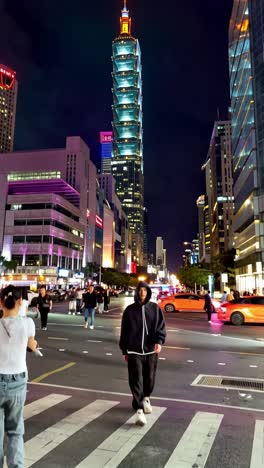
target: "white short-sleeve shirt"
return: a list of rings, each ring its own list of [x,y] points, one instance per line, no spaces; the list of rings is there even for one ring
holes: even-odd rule
[[[0,374],[18,374],[23,372],[27,372],[26,357],[28,337],[35,337],[35,325],[32,318],[16,316],[14,317],[1,318],[0,323]]]

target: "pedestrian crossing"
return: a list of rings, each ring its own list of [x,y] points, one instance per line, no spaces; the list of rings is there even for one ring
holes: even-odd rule
[[[24,411],[25,423],[25,468],[61,467],[72,468],[137,468],[141,467],[148,468],[215,468],[219,467],[264,468],[264,420],[236,413],[241,418],[241,422],[236,422],[238,428],[244,425],[244,434],[235,433],[235,428],[229,429],[235,419],[228,411],[201,411],[194,406],[185,410],[184,417],[178,413],[178,409],[165,405],[154,405],[152,414],[147,415],[147,425],[143,427],[135,426],[135,416],[129,413],[127,402],[93,397],[81,398],[74,394],[49,393],[26,404]],[[233,446],[228,447],[230,434],[234,445],[237,435],[237,446],[246,445],[246,455],[241,450],[241,461],[237,459],[236,453],[232,462]],[[223,444],[229,458],[227,463],[216,463],[215,458],[219,456],[221,443]],[[48,421],[43,422],[48,413]],[[32,425],[37,426],[32,433]],[[52,411],[53,418],[49,417]],[[242,418],[248,418],[247,422]],[[250,424],[246,429],[249,420]]]

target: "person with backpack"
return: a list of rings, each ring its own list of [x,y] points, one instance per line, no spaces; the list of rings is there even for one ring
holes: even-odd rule
[[[24,429],[23,412],[26,395],[28,374],[26,362],[26,356],[27,346],[32,352],[37,352],[37,343],[35,339],[35,325],[32,319],[27,317],[23,317],[19,315],[19,309],[22,303],[22,293],[21,289],[11,285],[2,290],[0,298],[0,305],[3,312],[3,316],[0,320],[0,430],[0,467],[4,466],[4,436],[6,436],[6,449],[7,467],[24,468],[24,441],[23,441]]]

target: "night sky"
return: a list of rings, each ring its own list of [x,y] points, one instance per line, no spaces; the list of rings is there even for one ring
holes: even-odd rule
[[[132,32],[140,41],[143,68],[145,196],[145,204],[149,209],[149,227],[150,247],[153,251],[155,237],[161,235],[168,251],[168,262],[171,269],[179,266],[183,251],[182,242],[196,238],[197,228],[196,198],[204,191],[204,175],[201,171],[201,166],[206,157],[214,120],[219,107],[221,117],[226,118],[229,101],[227,49],[228,41],[228,26],[233,0],[223,0],[217,5],[211,0],[182,0],[161,2],[156,0],[128,0],[128,6],[133,19]],[[111,86],[111,41],[118,34],[121,0],[41,0],[0,0],[0,63],[8,65],[17,71],[19,86],[16,131],[16,149],[33,149],[64,146],[66,135],[79,135],[90,145],[92,161],[98,162],[98,131],[111,129]]]

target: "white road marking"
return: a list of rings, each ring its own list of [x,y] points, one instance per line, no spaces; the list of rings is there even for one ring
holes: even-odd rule
[[[59,352],[64,352],[66,350],[64,349],[59,349]]]
[[[152,400],[159,400],[171,402],[175,403],[190,404],[205,406],[224,408],[229,408],[240,411],[251,412],[264,413],[264,409],[257,408],[253,407],[248,407],[231,405],[227,405],[219,403],[214,403],[206,401],[194,400],[181,399],[159,396],[151,396]],[[37,385],[59,389],[65,389],[75,391],[80,391],[90,393],[100,394],[105,395],[110,395],[118,397],[127,397],[131,398],[131,393],[117,392],[113,392],[104,390],[92,389],[80,387],[67,386],[54,384],[50,384],[41,382],[40,383],[34,382],[28,382],[28,385]],[[201,378],[200,374],[191,385],[193,385],[196,380]],[[224,378],[228,378],[231,376],[220,376]],[[218,387],[210,387],[209,388],[220,388]],[[254,380],[253,378],[249,380]],[[236,391],[238,389],[233,389]]]
[[[96,340],[87,340],[88,342],[93,343],[102,343],[102,341]]]
[[[222,414],[203,412],[197,412],[165,466],[165,468],[173,468],[177,467],[182,468],[188,468],[194,466],[201,468],[205,466],[208,457],[224,415]]]
[[[84,354],[88,354],[88,351],[83,351]]]
[[[50,408],[72,397],[68,395],[56,394],[51,394],[49,395],[34,401],[28,404],[24,407],[24,419],[26,420],[45,411]]]
[[[135,425],[135,416],[131,417],[127,422],[118,429],[110,436],[96,449],[85,459],[74,468],[85,468],[89,467],[96,468],[101,468],[105,467],[110,468],[116,468],[136,446],[152,427],[166,409],[162,407],[153,407],[153,412],[148,417],[148,422],[146,426],[140,427]]]
[[[256,420],[255,425],[254,437],[253,442],[250,468],[264,468],[264,421],[262,420]]]
[[[178,332],[181,330],[177,329],[168,329],[167,332]]]
[[[107,356],[112,356],[112,353],[106,353]]]
[[[163,357],[159,357],[159,360],[165,360],[167,359]]]
[[[53,340],[61,340],[65,341],[69,340],[69,338],[55,337],[48,337],[48,339]]]
[[[191,360],[187,360],[188,363],[193,363],[195,361]]]
[[[255,365],[249,365],[250,368],[257,368],[259,366]]]
[[[31,439],[25,443],[25,468],[29,468],[31,466],[53,450],[70,437],[83,428],[89,423],[96,419],[115,406],[120,403],[115,401],[99,400],[94,401],[94,402],[66,417],[57,423]]]
[[[96,328],[105,328],[105,327],[101,325],[97,325]]]
[[[226,364],[227,363],[219,362],[218,365],[221,366],[225,366]]]

